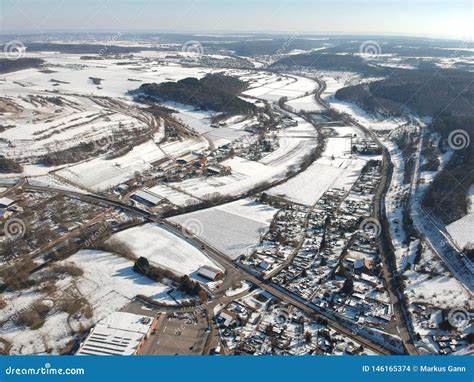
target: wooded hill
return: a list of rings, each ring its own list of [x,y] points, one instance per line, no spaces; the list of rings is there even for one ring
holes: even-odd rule
[[[450,70],[431,69],[427,70],[396,70],[387,79],[346,87],[338,90],[335,95],[336,99],[353,102],[368,112],[394,116],[399,116],[408,109],[422,116],[435,116],[443,114],[450,114],[454,116],[474,116],[474,86],[472,73],[459,70]]]
[[[433,182],[430,186],[423,201],[424,207],[431,209],[440,220],[447,224],[457,220],[466,215],[469,211],[470,202],[468,199],[470,186],[474,184],[474,117],[462,117],[442,116],[434,120],[430,127],[440,133],[442,138],[440,148],[442,152],[449,148],[447,141],[450,133],[455,130],[462,130],[469,137],[465,147],[459,150],[455,150],[452,158],[446,166],[435,178]]]
[[[4,59],[0,59],[0,74],[14,72],[20,70],[32,68],[38,68],[45,62],[41,59],[37,58],[19,58],[15,60]]]
[[[349,71],[372,76],[381,75],[388,73],[387,68],[381,68],[369,65],[363,58],[357,55],[348,54],[344,55],[336,54],[327,54],[316,51],[308,54],[301,54],[285,57],[273,63],[270,67],[274,69],[294,69],[301,67],[324,70],[343,71]]]
[[[251,103],[245,101],[237,96],[248,87],[248,84],[234,77],[218,74],[208,74],[200,79],[189,77],[176,82],[171,82],[144,84],[138,89],[137,93],[156,98],[162,101],[172,101],[192,105],[203,110],[209,110],[230,115],[248,114],[256,112],[256,107]]]

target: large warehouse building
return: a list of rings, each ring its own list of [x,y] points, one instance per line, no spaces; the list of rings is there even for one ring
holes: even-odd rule
[[[143,316],[124,312],[115,312],[97,323],[76,354],[79,355],[134,355],[139,354],[141,348],[145,340],[156,325],[156,318]]]

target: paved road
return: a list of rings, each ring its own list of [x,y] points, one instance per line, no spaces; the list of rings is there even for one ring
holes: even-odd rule
[[[168,229],[176,235],[189,242],[198,248],[202,249],[208,256],[216,261],[223,266],[226,272],[226,277],[223,284],[218,291],[214,293],[216,298],[224,296],[226,290],[240,280],[247,280],[259,286],[281,300],[297,307],[307,313],[327,320],[331,327],[362,344],[368,348],[380,354],[389,354],[392,352],[386,349],[383,344],[379,344],[369,338],[353,332],[352,328],[348,328],[332,317],[326,312],[322,312],[316,307],[291,294],[291,292],[280,289],[273,284],[257,277],[248,270],[239,267],[225,256],[224,254],[195,237],[186,237],[180,229],[174,225],[149,212],[136,207],[126,205],[118,201],[113,200],[100,196],[57,188],[37,186],[26,184],[22,187],[27,190],[46,192],[53,192],[75,197],[81,200],[92,203],[98,203],[112,207],[121,209],[143,217],[153,222],[157,222],[164,228]]]
[[[0,197],[6,197],[9,195],[14,193],[17,189],[22,188],[26,181],[26,178],[24,177],[20,177],[17,182],[13,184],[14,183],[6,183],[0,184],[0,186],[8,188],[6,190],[1,193],[0,192]]]
[[[362,344],[366,347],[380,354],[389,354],[394,352],[383,343],[377,343],[371,337],[359,332],[355,332],[353,328],[348,327],[348,322],[343,323],[341,317],[336,317],[332,312],[324,310],[308,302],[275,284],[256,276],[249,270],[238,266],[227,258],[224,254],[195,237],[186,237],[180,229],[174,225],[149,212],[133,206],[102,196],[57,188],[38,186],[23,183],[22,187],[26,190],[48,192],[54,192],[69,196],[74,197],[83,201],[117,208],[142,217],[150,221],[159,223],[165,228],[197,247],[202,249],[207,255],[215,260],[225,268],[226,276],[224,282],[218,291],[214,292],[216,298],[222,297],[225,293],[232,285],[241,280],[248,280],[262,288],[283,301],[296,307],[311,315],[327,320],[330,326],[336,330]],[[324,89],[325,84],[318,80],[321,89],[315,93],[318,99],[322,105],[327,105],[319,97]],[[369,134],[374,134],[368,131]]]
[[[474,289],[474,276],[472,263],[463,255],[461,250],[456,245],[443,226],[438,225],[435,217],[432,216],[430,212],[422,208],[422,195],[418,188],[421,170],[420,172],[421,151],[423,142],[424,132],[423,129],[417,148],[416,159],[410,192],[410,201],[411,215],[415,229],[427,240],[433,250],[443,261],[454,276],[459,281],[472,293]]]
[[[407,310],[403,293],[397,277],[397,269],[395,261],[395,252],[390,234],[389,222],[385,214],[384,198],[390,186],[393,170],[393,165],[391,161],[390,154],[387,149],[380,141],[374,132],[351,118],[345,118],[345,122],[350,123],[359,128],[374,140],[378,146],[382,151],[383,158],[382,163],[382,175],[375,194],[373,216],[380,223],[381,231],[378,240],[378,246],[381,256],[383,276],[385,281],[385,285],[389,295],[394,311],[397,333],[402,340],[409,355],[418,355],[419,353],[414,343],[414,330],[412,324],[411,319]]]
[[[411,354],[420,354],[414,344],[414,333],[410,317],[404,302],[404,297],[396,277],[396,270],[393,245],[387,220],[385,214],[384,201],[384,197],[390,185],[393,169],[393,165],[388,150],[380,141],[374,132],[348,116],[343,118],[343,122],[356,126],[367,135],[372,138],[381,149],[383,154],[381,179],[377,187],[374,202],[373,216],[381,223],[381,234],[378,239],[378,246],[381,254],[383,274],[386,286],[394,311],[397,331],[396,335],[400,336],[408,353]],[[315,79],[319,84],[319,90],[316,94],[317,101],[326,109],[331,109],[330,105],[320,98],[326,87],[324,82],[317,78]]]
[[[346,327],[334,318],[327,312],[319,308],[286,290],[267,280],[254,274],[243,266],[240,266],[233,262],[224,254],[215,248],[202,241],[196,237],[189,238],[184,236],[179,228],[165,220],[163,225],[176,235],[180,237],[199,248],[203,247],[206,254],[225,268],[227,272],[231,273],[230,282],[237,279],[249,281],[270,293],[281,300],[302,310],[306,313],[327,320],[332,328],[340,332],[357,341],[367,347],[380,354],[391,354],[389,350],[369,339],[358,334],[354,334],[351,329]],[[227,288],[223,285],[216,294],[216,297],[221,295]],[[229,301],[235,299],[235,296],[229,299]],[[227,276],[225,281],[227,283]]]

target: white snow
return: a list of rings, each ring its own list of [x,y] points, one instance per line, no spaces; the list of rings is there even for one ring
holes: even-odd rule
[[[78,288],[87,299],[93,306],[95,311],[99,312],[104,309],[110,311],[118,310],[137,295],[142,294],[157,300],[167,297],[165,293],[170,287],[154,281],[133,271],[133,262],[113,254],[92,250],[81,250],[67,259],[67,262],[73,262],[84,270],[84,274],[77,283]],[[98,316],[104,316],[99,313]]]
[[[467,244],[472,243],[474,244],[474,185],[472,185],[469,190],[470,209],[469,207],[470,213],[458,220],[448,225],[446,228],[448,232],[451,236],[457,243],[460,248],[464,248]]]
[[[324,108],[316,101],[314,93],[306,96],[292,100],[287,102],[287,106],[288,105],[298,111],[309,112],[315,112],[324,110]]]
[[[141,294],[170,303],[174,303],[166,293],[169,287],[133,272],[133,262],[109,253],[92,250],[81,250],[67,259],[64,263],[73,263],[84,271],[83,275],[74,279],[69,275],[57,281],[56,285],[58,290],[51,295],[45,295],[33,289],[20,292],[8,292],[1,295],[8,305],[0,311],[1,321],[8,320],[2,328],[2,337],[12,343],[11,354],[34,354],[45,353],[48,348],[52,349],[55,354],[73,338],[71,327],[76,331],[83,330],[93,325],[100,320],[123,307],[133,299],[136,295]],[[40,301],[46,304],[50,304],[57,300],[62,301],[66,299],[79,298],[82,296],[92,308],[93,317],[89,319],[82,315],[78,314],[71,316],[67,313],[53,307],[46,317],[43,325],[35,330],[17,326],[14,317],[19,313],[29,310],[33,302]]]
[[[259,243],[260,238],[267,230],[277,210],[271,207],[253,201],[248,199],[244,199],[219,206],[174,217],[170,219],[173,222],[185,225],[194,223],[200,225],[201,229],[197,232],[197,236],[202,240],[226,254],[233,259],[253,248]]]
[[[286,97],[290,100],[300,97],[314,91],[317,86],[316,82],[307,78],[298,76],[284,77],[273,75],[270,80],[265,79],[263,83],[259,81],[256,86],[244,92],[243,94],[272,102],[277,102],[282,97]]]
[[[456,242],[460,248],[464,248],[468,243],[474,243],[474,213],[470,213],[458,220],[450,224],[446,227],[447,231]]]
[[[429,274],[424,274],[411,271],[408,271],[404,274],[409,278],[406,282],[406,292],[409,297],[411,302],[429,303],[429,304],[445,308],[459,307],[464,305],[470,298],[469,294],[461,285],[457,280],[452,277],[444,276],[431,277]]]
[[[365,163],[365,160],[354,156],[350,154],[350,138],[328,138],[326,146],[321,157],[312,164],[304,171],[284,183],[269,190],[269,194],[284,197],[294,202],[310,206],[316,203],[323,194],[330,188],[336,188],[349,190],[358,178],[361,170]]]
[[[125,243],[131,248],[136,257],[146,257],[152,264],[169,269],[174,272],[180,275],[192,275],[202,266],[207,265],[214,268],[220,268],[201,251],[183,239],[158,226],[152,224],[148,224],[143,226],[131,228],[111,236]]]
[[[201,138],[199,139],[189,139],[158,145],[152,140],[135,147],[128,153],[123,156],[110,160],[98,158],[78,164],[69,166],[58,171],[58,175],[62,176],[70,181],[92,190],[99,191],[107,189],[133,178],[136,171],[141,172],[150,169],[153,163],[159,161],[181,156],[186,154],[194,150],[198,150],[209,147],[207,141]]]

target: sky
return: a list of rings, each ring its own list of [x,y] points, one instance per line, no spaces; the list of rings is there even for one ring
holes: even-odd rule
[[[290,32],[324,34],[384,35],[422,36],[456,38],[473,41],[474,33],[474,0],[253,0],[0,0],[0,33],[45,33],[54,31],[87,33],[100,32],[133,32],[137,31],[210,33],[239,32]]]

